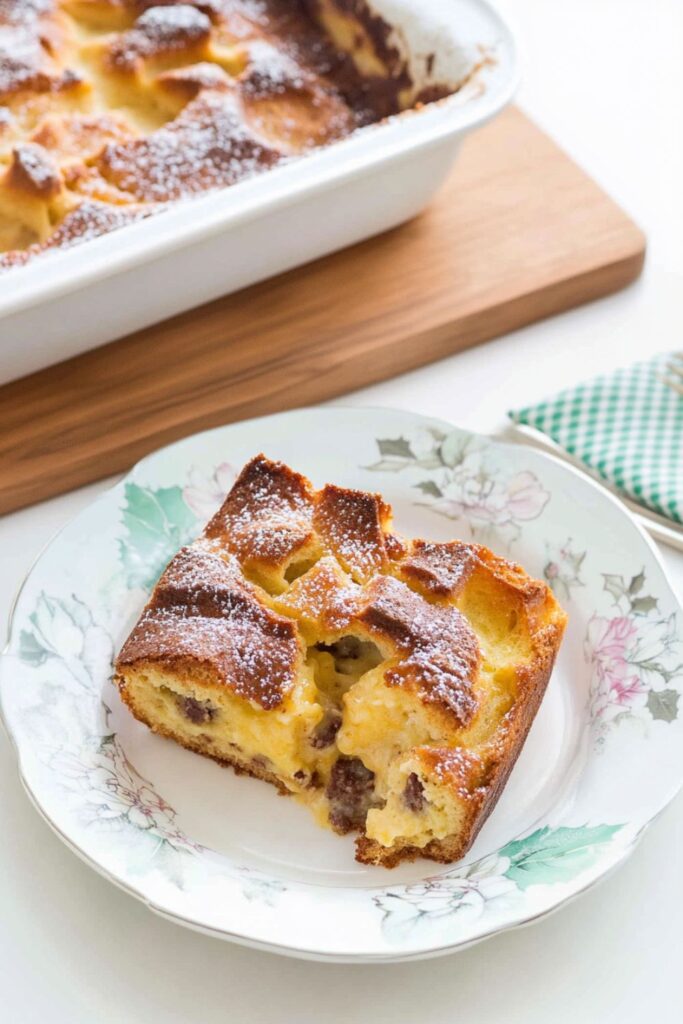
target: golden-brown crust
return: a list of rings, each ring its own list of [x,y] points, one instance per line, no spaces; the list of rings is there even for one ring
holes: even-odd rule
[[[118,189],[127,192],[141,202],[164,203],[192,196],[208,190],[228,186],[248,174],[273,165],[280,159],[280,154],[246,125],[237,96],[222,90],[203,90],[172,122],[147,136],[105,146],[95,163],[101,175]]]
[[[360,37],[348,36],[340,50],[302,0],[15,0],[0,0],[0,233],[5,255],[0,255],[0,268],[17,266],[42,253],[94,237],[129,222],[127,217],[93,215],[88,199],[111,205],[139,204],[149,216],[161,211],[169,203],[227,186],[265,170],[281,161],[334,141],[401,109],[405,82],[389,62],[387,73],[361,73],[354,59]],[[21,177],[22,152],[12,146],[43,144],[54,154],[55,170],[38,191],[35,176],[28,175],[32,195],[43,207],[26,209],[14,201],[17,175],[4,173],[13,161]],[[118,114],[115,132],[92,130],[93,121]],[[65,233],[59,230],[76,207],[81,213]],[[86,146],[79,152],[75,141],[80,134]],[[51,200],[63,192],[65,201],[58,206]]]
[[[146,62],[171,54],[182,55],[182,59],[187,62],[203,60],[208,56],[207,45],[211,36],[211,21],[201,10],[188,4],[150,7],[141,14],[130,29],[114,37],[105,50],[105,64],[109,71],[124,72],[138,72]]]
[[[214,681],[233,690],[236,694],[269,710],[279,706],[295,682],[297,666],[303,656],[296,624],[267,607],[258,597],[255,588],[245,581],[234,558],[211,550],[209,546],[196,545],[181,550],[171,562],[159,581],[140,619],[127,640],[117,660],[117,670],[154,662],[174,671],[189,673],[201,666],[209,670]]]
[[[378,573],[364,584],[356,585],[345,574],[334,557],[325,556],[279,600],[278,605],[286,614],[294,614],[304,622],[315,622],[326,640],[333,641],[347,634],[358,635],[374,642],[392,659],[383,676],[386,685],[408,688],[424,703],[437,708],[451,719],[452,727],[464,727],[472,721],[478,705],[475,691],[480,662],[479,646],[475,635],[464,616],[455,607],[432,605],[401,581]]]
[[[414,691],[424,703],[436,706],[453,717],[459,727],[465,727],[474,717],[478,705],[475,690],[480,661],[479,646],[475,635],[464,616],[452,606],[432,606],[400,581],[388,576],[377,576],[365,587],[356,604],[345,602],[348,618],[344,623],[344,611],[340,611],[339,630],[351,629],[357,623],[364,627],[374,640],[389,644],[399,655],[399,660],[384,673],[386,685],[407,687]]]
[[[313,524],[321,539],[324,547],[358,583],[385,571],[389,561],[387,550],[387,531],[391,523],[391,511],[380,495],[327,484],[317,495]]]
[[[403,862],[422,857],[440,863],[451,863],[464,857],[470,849],[495,806],[517,761],[546,690],[565,628],[566,618],[561,611],[557,620],[540,631],[535,641],[535,649],[528,666],[520,670],[523,699],[517,699],[482,759],[458,748],[450,750],[424,748],[414,753],[421,764],[425,779],[447,785],[464,798],[467,809],[466,818],[458,835],[430,841],[424,848],[398,842],[388,848],[365,836],[356,839],[356,855],[360,862],[392,868]]]
[[[269,42],[260,39],[249,42],[243,49],[245,67],[237,79],[237,86],[248,122],[263,136],[275,140],[284,153],[295,154],[328,143],[349,134],[354,128],[353,113],[338,91],[322,77],[294,59],[292,55],[277,49]]]
[[[416,587],[428,597],[444,598],[457,596],[466,584],[476,564],[478,546],[456,541],[441,543],[414,540],[405,558],[400,561],[397,571],[400,577]]]
[[[211,753],[210,737],[195,739],[181,734],[150,718],[132,701],[125,685],[125,680],[120,676],[116,676],[114,680],[119,689],[122,698],[135,718],[155,733],[173,740],[183,747],[214,761],[223,767],[230,767],[238,774],[249,776],[271,784],[283,795],[291,795],[291,791],[286,787],[276,774],[269,770],[266,765],[253,758],[239,757],[237,753],[232,757]]]
[[[44,243],[34,243],[26,250],[14,250],[0,254],[0,268],[19,265],[27,262],[31,256],[59,248],[66,249],[79,242],[85,237],[94,238],[122,226],[134,223],[149,216],[150,210],[132,204],[122,207],[88,199],[65,216],[58,229]]]
[[[0,98],[7,99],[19,93],[41,93],[58,90],[71,84],[74,72],[66,73],[56,58],[62,46],[64,34],[64,19],[58,8],[57,0],[4,0],[0,5]]]
[[[430,542],[414,539],[405,558],[399,560],[396,571],[398,575],[417,586],[426,596],[436,598],[457,598],[474,574],[484,570],[510,593],[515,591],[529,609],[543,603],[548,593],[548,587],[542,582],[531,578],[522,567],[498,556],[482,545],[457,541],[443,542]]]
[[[538,638],[535,652],[529,667],[523,671],[525,678],[521,688],[525,699],[517,699],[506,717],[506,722],[490,753],[487,769],[486,784],[482,791],[482,800],[470,824],[468,839],[462,856],[469,850],[496,804],[517,761],[546,690],[565,628],[566,618],[562,616],[561,621],[546,628]]]
[[[460,811],[458,832],[420,846],[399,838],[388,847],[363,834],[358,841],[358,860],[388,866],[420,855],[446,863],[465,855],[492,809],[516,761],[548,683],[567,619],[547,586],[518,567],[477,544],[404,542],[390,533],[391,509],[376,495],[329,486],[316,493],[307,478],[260,454],[244,467],[233,488],[199,540],[172,559],[116,663],[126,701],[126,671],[156,667],[191,681],[198,671],[203,686],[224,686],[267,711],[279,708],[303,671],[305,642],[326,650],[349,637],[375,642],[385,664],[373,677],[379,686],[402,687],[425,708],[442,739],[409,749],[417,780],[453,796]],[[518,654],[484,670],[501,676],[484,684],[480,638],[472,624],[478,617],[490,644],[514,636]],[[275,571],[272,593],[248,580],[254,566]],[[507,696],[487,725],[490,702],[486,685]],[[201,740],[173,735],[177,741],[213,757]],[[266,767],[245,765],[247,771],[265,779]],[[283,574],[287,567],[303,565],[288,583]],[[368,770],[355,757],[365,787]]]
[[[25,197],[44,200],[49,200],[58,195],[61,189],[61,181],[57,166],[46,149],[36,143],[24,143],[15,147],[12,156],[12,160],[2,183],[6,189],[15,193],[22,193]]]
[[[368,574],[374,558],[378,564],[374,576],[362,585],[355,585],[339,571],[337,559],[322,560],[312,577],[304,576],[295,593],[306,586],[309,609],[330,639],[358,631],[396,656],[383,676],[387,685],[409,688],[422,702],[439,708],[461,728],[471,722],[478,708],[475,687],[481,658],[476,637],[464,616],[455,607],[431,605],[399,579],[381,574],[388,561],[380,533],[391,524],[390,509],[375,495],[329,486],[316,494],[305,477],[259,454],[245,466],[223,504],[204,530],[205,541],[179,552],[163,574],[142,617],[122,651],[118,664],[142,663],[152,658],[171,667],[191,661],[208,663],[222,682],[266,707],[276,707],[293,682],[300,643],[297,625],[265,605],[266,595],[243,578],[242,571],[258,564],[277,567],[287,564],[306,545],[316,540],[315,527],[324,530],[318,550],[331,550]],[[227,633],[240,623],[240,644],[248,640],[252,653],[243,668],[233,660]],[[255,651],[267,651],[278,671],[268,673]],[[276,658],[274,646],[284,641],[288,629],[287,658]],[[341,524],[334,524],[334,512],[340,513]]]
[[[356,840],[356,858],[359,862],[392,869],[402,863],[414,861],[419,857],[441,863],[452,863],[462,858],[472,844],[460,836],[447,838],[443,840],[431,840],[424,848],[409,844],[384,847],[378,842],[362,834]]]
[[[98,114],[94,115],[47,115],[31,137],[31,141],[38,144],[61,160],[86,160],[93,157],[107,144],[119,142],[131,137],[131,128],[124,118],[115,114]]]
[[[170,107],[176,114],[192,100],[196,98],[203,90],[220,91],[226,92],[233,88],[233,84],[227,73],[219,66],[210,62],[200,62],[158,73],[151,84],[151,88],[161,103]]]
[[[218,540],[245,564],[257,563],[270,567],[278,567],[285,564],[312,539],[313,490],[306,479],[283,464],[259,455],[250,461],[241,472],[225,502],[206,527],[205,536]]]
[[[413,755],[419,765],[421,773],[427,778],[434,781],[466,796],[470,796],[479,788],[488,782],[485,762],[479,754],[462,747],[448,748],[423,746],[414,750]]]
[[[419,856],[445,863],[462,858],[471,847],[495,805],[514,767],[547,687],[566,624],[566,618],[548,587],[542,582],[531,578],[520,566],[499,557],[483,546],[459,542],[433,543],[415,540],[395,570],[397,575],[413,585],[431,601],[458,600],[470,585],[487,587],[490,601],[503,605],[522,620],[530,642],[528,658],[516,670],[516,699],[484,751],[482,760],[467,779],[462,776],[458,767],[455,775],[449,770],[455,756],[460,759],[461,751],[433,749],[419,753],[425,780],[438,778],[465,799],[466,818],[458,837],[432,841],[422,848],[400,843],[388,848],[366,837],[357,839],[357,856],[362,862],[392,867],[404,860],[412,860]]]

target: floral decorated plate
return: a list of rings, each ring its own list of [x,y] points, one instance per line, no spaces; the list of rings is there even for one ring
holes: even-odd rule
[[[36,806],[62,838],[91,865],[164,916],[212,934],[273,951],[318,959],[378,962],[440,954],[543,915],[591,885],[624,858],[644,828],[676,793],[683,776],[683,652],[680,611],[653,546],[614,497],[545,453],[493,441],[397,410],[328,408],[299,411],[225,427],[184,440],[149,457],[65,528],[38,560],[16,602],[9,645],[0,664],[0,689],[4,719],[17,747],[23,781]],[[260,449],[302,470],[318,485],[328,481],[381,492],[393,505],[399,531],[434,539],[460,538],[480,540],[550,582],[571,617],[568,633],[540,712],[501,799],[465,861],[448,867],[422,861],[389,871],[355,863],[352,840],[321,831],[302,807],[254,779],[241,778],[150,733],[123,708],[111,681],[112,661],[162,568],[180,545],[192,538],[229,489],[235,470]]]

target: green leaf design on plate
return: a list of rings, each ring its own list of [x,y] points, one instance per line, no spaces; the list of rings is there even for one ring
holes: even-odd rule
[[[377,439],[378,448],[381,456],[396,456],[409,459],[414,459],[415,457],[412,451],[409,441],[402,437],[394,439]]]
[[[675,689],[665,689],[659,691],[651,690],[648,694],[647,703],[647,707],[653,719],[668,722],[676,720],[678,713],[678,703],[680,695]]]
[[[125,529],[125,536],[119,542],[119,552],[128,587],[139,587],[148,588],[155,582],[164,566],[173,554],[184,544],[192,539],[196,530],[196,517],[184,502],[182,489],[178,486],[154,489],[130,482],[125,485],[122,521]]]
[[[22,630],[20,636],[20,658],[24,661],[34,666],[38,666],[44,663],[49,655],[49,653],[46,649],[38,640],[33,633],[27,630]]]
[[[629,594],[634,595],[640,592],[645,582],[645,575],[644,571],[642,571],[632,578],[629,587]]]
[[[598,826],[564,827],[553,829],[547,826],[537,830],[523,839],[510,842],[500,850],[500,855],[509,859],[511,863],[504,874],[524,890],[533,885],[568,881],[593,864],[598,852],[598,848],[611,840],[622,825],[603,825]]]
[[[402,436],[395,438],[380,438],[376,441],[381,458],[376,462],[363,468],[371,471],[397,473],[410,468],[420,468],[428,470],[443,468],[444,463],[439,453],[439,446],[444,436],[442,432],[430,428],[428,432],[431,436],[431,446],[420,454],[416,454],[410,441]]]
[[[658,604],[657,599],[649,596],[635,598],[631,602],[631,607],[634,613],[641,614],[645,614],[656,609]]]
[[[428,481],[423,481],[415,485],[415,488],[420,490],[425,494],[437,498],[442,496],[442,491],[435,482],[427,480]]]

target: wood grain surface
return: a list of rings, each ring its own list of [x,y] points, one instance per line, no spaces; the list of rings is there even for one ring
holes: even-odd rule
[[[400,228],[0,388],[0,512],[7,512],[127,468],[138,458],[161,445],[203,428],[323,400],[406,371],[623,287],[638,276],[644,259],[644,235],[616,204],[539,129],[514,107],[468,140],[450,179],[424,214]]]

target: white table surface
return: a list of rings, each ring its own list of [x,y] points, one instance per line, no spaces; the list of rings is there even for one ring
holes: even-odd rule
[[[311,964],[254,952],[195,934],[159,919],[76,860],[38,817],[20,788],[10,745],[0,732],[0,1020],[5,1024],[75,1024],[177,1022],[253,1024],[334,1024],[359,1020],[434,1024],[464,1022],[680,1022],[683,1012],[683,873],[683,797],[679,797],[654,824],[627,864],[593,891],[546,920],[443,959],[390,967]],[[352,396],[347,402],[396,406],[442,417],[483,432],[500,426],[505,408],[541,398],[562,384],[660,350],[683,347],[683,261],[681,255],[683,155],[683,6],[679,0],[574,0],[570,5],[538,0],[500,0],[517,22],[526,41],[526,77],[520,103],[588,169],[640,223],[649,236],[649,255],[643,279],[626,292]],[[100,483],[0,520],[0,621],[7,618],[13,594],[36,553],[54,532],[107,485]],[[683,556],[662,549],[675,584],[683,596]]]

